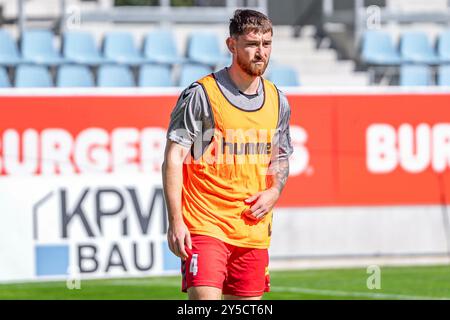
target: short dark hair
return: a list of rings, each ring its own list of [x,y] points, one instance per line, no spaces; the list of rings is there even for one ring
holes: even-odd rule
[[[260,12],[254,10],[246,9],[239,9],[234,12],[234,16],[230,19],[230,23],[229,28],[230,36],[233,37],[241,35],[246,34],[253,31],[265,33],[270,32],[273,34],[272,22],[266,15]]]

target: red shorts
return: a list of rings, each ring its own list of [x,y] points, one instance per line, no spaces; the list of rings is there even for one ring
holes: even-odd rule
[[[268,250],[264,249],[244,248],[231,245],[210,236],[198,235],[191,235],[192,243],[192,250],[186,247],[187,252],[189,256],[187,260],[182,262],[181,270],[182,272],[182,291],[187,293],[187,289],[192,286],[210,286],[222,289],[223,294],[242,296],[261,296],[265,292],[269,292],[270,286],[270,277],[268,271]]]

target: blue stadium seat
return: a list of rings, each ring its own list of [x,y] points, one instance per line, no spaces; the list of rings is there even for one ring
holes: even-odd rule
[[[226,67],[230,67],[232,63],[232,55],[230,54],[226,54],[224,61],[219,64],[216,65],[214,69],[214,71],[218,71]]]
[[[23,62],[23,60],[20,54],[15,41],[7,31],[0,29],[0,65],[13,66],[19,64]]]
[[[53,33],[48,30],[25,30],[22,36],[21,43],[21,47],[23,58],[28,61],[33,63],[45,65],[58,65],[64,63],[66,61],[55,48],[53,42]]]
[[[363,37],[362,44],[362,58],[365,63],[375,65],[397,65],[401,63],[401,58],[394,45],[391,37],[387,32],[377,31],[366,31]]]
[[[92,74],[87,66],[79,65],[64,65],[59,67],[57,74],[56,85],[58,87],[95,87],[94,82]]]
[[[66,58],[71,61],[79,64],[92,65],[98,65],[109,61],[102,56],[99,51],[95,43],[95,41],[91,33],[87,32],[79,31],[69,31],[65,33],[63,39],[63,53]]]
[[[296,70],[289,66],[281,65],[275,65],[270,68],[268,76],[268,79],[273,82],[276,86],[299,86],[300,84],[298,78],[298,74]]]
[[[439,63],[439,59],[432,47],[430,43],[426,33],[420,32],[406,32],[401,36],[400,49],[402,57],[404,62],[420,63],[429,64],[435,64]]]
[[[400,86],[427,86],[431,85],[431,70],[429,66],[425,65],[402,65],[400,69]]]
[[[437,48],[439,59],[443,62],[450,62],[450,29],[449,29],[442,33],[441,33],[438,39]]]
[[[441,65],[439,68],[438,81],[438,85],[441,86],[450,86],[450,65]]]
[[[153,64],[151,65],[144,65],[140,68],[138,85],[141,87],[166,87],[174,85],[172,79],[171,68],[167,65],[161,65]]]
[[[211,73],[212,71],[210,67],[204,65],[196,64],[186,64],[182,66],[180,73],[179,86],[184,87],[186,87],[203,77]]]
[[[0,88],[7,88],[11,87],[11,83],[10,83],[8,75],[5,69],[6,68],[0,67]]]
[[[226,63],[229,59],[221,50],[220,48],[218,39],[216,35],[212,33],[195,33],[191,34],[188,42],[188,46],[187,53],[188,57],[192,62],[204,64],[211,66],[215,66],[222,63]]]
[[[185,62],[186,59],[180,56],[178,53],[175,40],[172,32],[168,30],[161,29],[159,30],[155,30],[147,34],[144,41],[144,55],[147,60],[152,63],[176,64]]]
[[[42,87],[52,87],[53,85],[52,79],[50,73],[47,68],[47,67],[39,65],[20,65],[16,68],[15,85],[17,87],[25,88]]]
[[[110,32],[105,35],[103,45],[103,53],[104,57],[116,63],[121,64],[134,66],[145,63],[145,59],[135,45],[133,37],[131,33],[125,32]]]
[[[134,87],[135,84],[131,70],[127,66],[119,65],[100,65],[98,72],[98,87]]]

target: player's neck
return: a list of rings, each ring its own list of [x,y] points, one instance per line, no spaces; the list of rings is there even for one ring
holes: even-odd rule
[[[227,69],[230,77],[233,82],[240,91],[245,94],[251,95],[257,93],[259,84],[260,78],[259,76],[251,76],[244,72],[237,66],[233,64]]]

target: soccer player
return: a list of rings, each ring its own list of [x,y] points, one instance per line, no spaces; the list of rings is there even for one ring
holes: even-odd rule
[[[188,293],[189,299],[223,299],[261,299],[263,293],[269,291],[268,254],[272,224],[272,209],[276,203],[288,178],[289,168],[288,158],[292,152],[289,130],[290,107],[284,94],[277,89],[274,84],[262,77],[270,59],[273,31],[271,22],[265,14],[251,10],[236,10],[229,26],[230,34],[225,43],[232,54],[231,66],[206,76],[194,83],[182,92],[171,115],[163,166],[163,184],[169,219],[168,244],[172,252],[181,258],[182,290]]]

